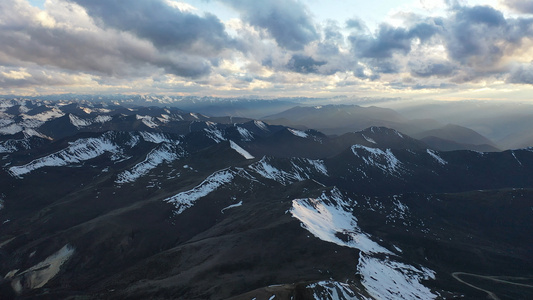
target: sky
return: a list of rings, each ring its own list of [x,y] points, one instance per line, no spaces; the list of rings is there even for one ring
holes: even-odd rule
[[[468,99],[529,101],[533,92],[533,0],[381,0],[371,1],[349,0],[127,0],[1,0],[0,5],[0,95],[41,95],[71,93],[82,94],[148,94],[229,97],[346,97],[458,100]]]

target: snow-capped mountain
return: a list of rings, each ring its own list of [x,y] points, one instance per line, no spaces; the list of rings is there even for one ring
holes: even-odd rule
[[[0,140],[0,238],[0,296],[9,299],[51,298],[126,299],[422,299],[483,298],[492,293],[501,299],[531,299],[533,217],[533,150],[525,149],[486,153],[473,151],[438,151],[398,131],[378,126],[338,136],[329,136],[317,131],[270,125],[262,121],[226,117],[212,118],[174,108],[124,107],[116,104],[12,100],[0,102],[2,136]]]

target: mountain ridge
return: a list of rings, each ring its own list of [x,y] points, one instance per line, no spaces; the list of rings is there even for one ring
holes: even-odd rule
[[[0,279],[0,292],[12,299],[44,298],[131,299],[147,298],[226,299],[274,298],[287,299],[443,299],[457,297],[479,298],[487,295],[466,285],[451,275],[457,272],[533,278],[530,241],[533,203],[533,152],[530,148],[497,152],[439,151],[397,130],[376,126],[338,136],[327,136],[316,130],[304,130],[245,119],[240,123],[221,117],[222,123],[198,114],[168,114],[170,122],[159,121],[160,109],[151,117],[141,108],[127,116],[110,116],[121,124],[118,131],[97,125],[92,131],[77,130],[71,135],[50,140],[33,136],[40,144],[10,148],[0,156],[0,271],[7,275]],[[527,298],[533,294],[527,288],[517,289],[512,285],[488,286],[475,282],[503,299]],[[146,126],[139,112],[158,127]],[[98,111],[91,119],[107,113]],[[83,114],[68,113],[83,119]],[[62,120],[72,121],[66,113]]]

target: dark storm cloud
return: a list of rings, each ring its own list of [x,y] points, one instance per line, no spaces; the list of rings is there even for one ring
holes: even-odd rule
[[[533,1],[527,0],[504,0],[503,2],[510,8],[518,12],[522,13],[533,14]]]
[[[240,12],[244,20],[255,27],[267,30],[281,47],[291,50],[300,50],[312,41],[317,40],[319,36],[311,18],[305,7],[301,2],[293,0],[280,0],[260,1],[238,0],[220,0]]]
[[[294,72],[302,73],[306,74],[311,73],[318,73],[318,67],[327,64],[323,61],[317,61],[310,57],[304,55],[296,54],[292,56],[292,57],[288,63],[287,66],[288,69]]]
[[[198,52],[208,55],[216,53],[230,45],[231,39],[227,36],[224,26],[216,16],[208,14],[202,17],[172,8],[162,0],[128,0],[127,2],[119,0],[70,0],[84,7],[91,16],[101,20],[107,26],[121,30],[131,32],[138,36],[151,41],[157,48],[166,48],[174,50]]]

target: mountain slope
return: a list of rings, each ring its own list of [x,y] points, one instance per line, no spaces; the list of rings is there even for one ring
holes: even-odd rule
[[[451,124],[449,124],[443,127],[422,132],[413,135],[414,137],[430,143],[435,146],[441,146],[437,149],[446,151],[463,149],[470,150],[479,150],[488,152],[499,151],[496,145],[491,141],[485,137],[471,129],[462,126]]]
[[[483,298],[488,295],[479,289],[491,291],[501,299],[527,299],[532,297],[533,260],[530,255],[533,217],[533,151],[527,149],[488,153],[461,150],[446,152],[429,149],[426,144],[393,129],[374,127],[336,137],[329,137],[317,131],[268,125],[260,121],[219,123],[196,114],[168,114],[170,121],[164,122],[160,110],[139,108],[133,115],[114,115],[102,128],[75,121],[82,130],[55,140],[31,137],[44,142],[19,147],[19,142],[5,143],[12,148],[0,157],[0,270],[0,294],[7,299],[147,299],[417,299]],[[89,117],[78,112],[76,106],[70,106],[59,119],[71,115],[83,120],[93,120],[108,113],[101,111]],[[10,104],[8,112],[21,109]],[[90,126],[94,132],[82,132]]]

